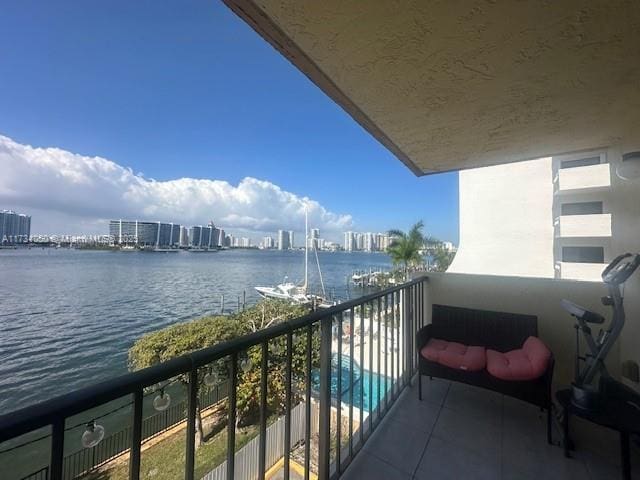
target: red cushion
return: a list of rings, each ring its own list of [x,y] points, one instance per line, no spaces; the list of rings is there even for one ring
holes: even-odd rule
[[[486,364],[485,348],[480,346],[469,346],[459,343],[436,339],[430,339],[428,343],[421,349],[421,355],[427,359],[446,366],[452,368],[470,371],[478,371],[484,369]]]
[[[547,368],[551,356],[551,352],[541,340],[536,337],[531,336],[525,342],[522,348],[503,353],[492,350],[487,350],[486,354],[487,358],[487,369],[490,374],[495,377],[503,380],[518,381],[524,381],[536,379],[543,375]]]

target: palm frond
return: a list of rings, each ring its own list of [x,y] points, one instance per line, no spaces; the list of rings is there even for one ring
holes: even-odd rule
[[[392,229],[387,232],[387,234],[391,237],[395,237],[404,238],[408,235],[406,233],[400,230],[396,229]]]

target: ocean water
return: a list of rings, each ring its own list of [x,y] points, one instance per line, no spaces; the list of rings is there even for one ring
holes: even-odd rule
[[[276,285],[286,276],[293,282],[303,279],[303,251],[284,251],[230,250],[213,253],[160,253],[89,251],[61,249],[23,249],[19,250],[0,250],[0,415],[127,372],[127,349],[143,334],[173,324],[221,311],[223,294],[225,311],[235,310],[244,297],[249,305],[258,299],[253,287],[257,285]],[[363,295],[363,291],[346,283],[354,269],[390,267],[389,257],[384,254],[319,252],[319,259],[327,292],[342,299]],[[311,288],[320,289],[314,255],[310,255],[309,269]]]

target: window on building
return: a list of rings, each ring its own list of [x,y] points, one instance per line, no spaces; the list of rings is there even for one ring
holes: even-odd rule
[[[603,214],[603,202],[599,201],[593,202],[585,202],[565,203],[561,205],[561,215],[580,215],[599,214]]]
[[[601,163],[599,155],[593,157],[589,157],[572,160],[567,160],[561,161],[560,169],[572,168],[584,166],[596,165]]]
[[[562,262],[579,263],[604,263],[604,247],[562,247]]]

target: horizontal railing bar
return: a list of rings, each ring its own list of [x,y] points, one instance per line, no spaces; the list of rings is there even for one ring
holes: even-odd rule
[[[201,350],[190,353],[144,369],[128,373],[10,413],[0,416],[0,443],[51,424],[61,417],[67,418],[135,392],[138,388],[150,386],[175,376],[187,373],[192,370],[286,334],[291,331],[296,330],[349,310],[364,303],[428,280],[428,276],[421,276],[408,282],[299,317]]]

